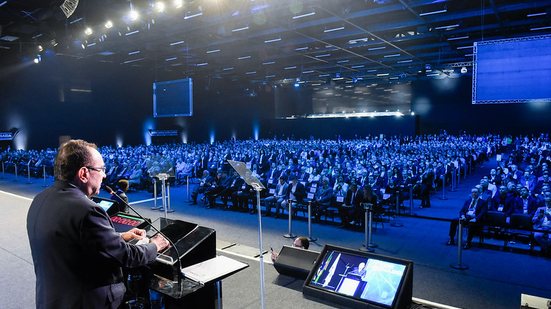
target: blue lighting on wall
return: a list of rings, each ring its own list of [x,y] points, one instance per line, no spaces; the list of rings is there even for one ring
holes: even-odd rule
[[[16,149],[17,150],[27,150],[27,140],[28,138],[27,133],[25,129],[26,126],[23,120],[24,118],[20,117],[20,115],[16,114],[12,114],[9,118],[8,123],[8,127],[14,128],[18,128],[19,130],[16,136],[14,137],[13,142]]]
[[[144,143],[148,146],[151,145],[152,141],[151,134],[150,136],[149,130],[153,130],[154,128],[154,123],[153,119],[149,118],[144,122],[144,124],[142,130],[143,135],[144,139]]]
[[[253,131],[254,139],[257,140],[259,139],[259,133],[260,127],[258,123],[256,121],[253,125]]]
[[[122,134],[118,133],[116,136],[116,144],[118,148],[119,148],[123,147],[123,143],[124,145]]]
[[[210,144],[214,144],[215,140],[215,130],[213,129],[211,129],[209,135]]]

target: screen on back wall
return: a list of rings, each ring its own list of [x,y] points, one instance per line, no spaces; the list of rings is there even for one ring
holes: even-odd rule
[[[492,41],[476,42],[473,47],[474,59],[472,93],[472,104],[480,104],[520,103],[537,102],[551,102],[551,50],[551,35],[545,35]]]
[[[292,85],[280,86],[275,89],[275,114],[276,118],[283,118],[291,116],[295,116],[302,117],[312,115],[334,115],[344,113],[387,112],[392,112],[399,111],[409,113],[411,109],[411,84],[407,82],[402,83],[384,84],[373,83],[339,84],[330,82],[325,84],[317,86],[305,86],[295,87]]]
[[[186,78],[184,79],[158,82],[153,82],[153,115],[155,118],[160,117],[192,116],[193,112],[193,94],[192,87],[193,83],[191,78]]]

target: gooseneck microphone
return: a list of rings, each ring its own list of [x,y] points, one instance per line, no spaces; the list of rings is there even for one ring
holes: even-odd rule
[[[165,238],[174,249],[176,253],[177,257],[177,271],[176,278],[179,284],[183,279],[182,268],[181,264],[180,255],[177,248],[170,238],[169,238],[152,224],[149,220],[144,217],[133,207],[119,196],[112,188],[107,185],[103,185],[104,189],[110,194],[116,197],[118,201],[124,204],[142,219],[152,228],[159,234]]]

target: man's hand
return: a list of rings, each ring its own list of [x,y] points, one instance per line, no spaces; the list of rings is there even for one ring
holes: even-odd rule
[[[272,262],[275,262],[276,261],[278,257],[278,253],[277,253],[272,250],[271,253],[271,258]]]
[[[128,241],[135,239],[141,240],[142,239],[146,236],[146,232],[145,230],[136,228],[132,228],[132,229],[126,232],[120,234],[123,239],[123,240]]]
[[[159,234],[157,234],[149,240],[151,241],[149,242],[154,243],[157,247],[157,252],[159,252],[168,247],[169,246],[169,242],[161,235]]]

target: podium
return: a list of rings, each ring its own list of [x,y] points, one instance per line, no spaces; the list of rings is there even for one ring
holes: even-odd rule
[[[194,223],[178,220],[173,220],[165,218],[160,218],[151,223],[173,242],[177,250],[169,248],[159,254],[155,262],[149,265],[142,273],[144,283],[141,289],[142,293],[147,293],[148,288],[162,295],[164,300],[164,308],[221,308],[222,286],[220,280],[248,266],[248,265],[234,272],[216,278],[207,282],[198,282],[178,275],[182,270],[177,262],[179,257],[182,269],[216,258],[216,231],[211,228],[200,226]],[[146,229],[148,237],[152,237],[156,233],[149,225]],[[148,295],[142,295],[143,298],[149,299]]]

